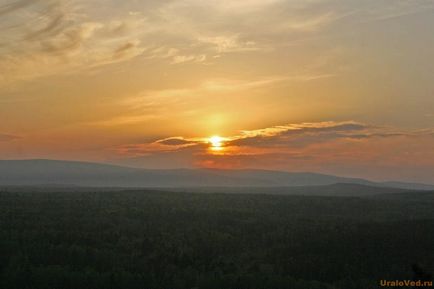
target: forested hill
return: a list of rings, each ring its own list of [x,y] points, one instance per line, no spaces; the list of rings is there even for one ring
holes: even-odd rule
[[[408,194],[413,196],[421,194],[430,193],[434,192],[434,190],[430,191],[405,189],[401,188],[381,187],[347,183],[337,183],[337,184],[318,186],[297,186],[275,187],[203,187],[177,188],[167,188],[166,191],[188,192],[211,193],[223,193],[246,194],[259,194],[282,195],[314,196],[318,196],[365,197],[381,195]]]
[[[361,289],[378,288],[379,280],[413,279],[415,263],[428,275],[434,271],[434,193],[410,194],[404,193],[380,195],[365,198],[351,197],[292,196],[247,194],[210,194],[139,191],[97,192],[0,192],[0,289],[77,289],[121,288],[126,289],[192,289],[268,289]]]

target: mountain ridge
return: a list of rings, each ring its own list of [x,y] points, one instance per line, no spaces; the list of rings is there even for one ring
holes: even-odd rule
[[[255,169],[235,169],[231,170],[207,168],[203,169],[196,168],[192,169],[183,168],[175,169],[146,169],[99,163],[89,162],[39,159],[27,159],[22,160],[0,160],[0,185],[41,185],[45,184],[60,185],[71,185],[95,187],[148,187],[152,188],[169,187],[284,187],[311,186],[320,186],[336,184],[355,184],[379,187],[387,187],[418,190],[434,190],[434,185],[402,182],[375,182],[360,178],[350,178],[311,172],[291,172]]]

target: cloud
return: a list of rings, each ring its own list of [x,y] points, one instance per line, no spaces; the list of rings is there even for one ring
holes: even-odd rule
[[[214,47],[216,52],[219,53],[242,52],[251,51],[257,51],[262,49],[257,46],[254,41],[244,41],[240,40],[240,35],[220,35],[218,36],[207,36],[199,37],[198,40],[199,42],[210,45]]]
[[[52,16],[47,22],[44,27],[38,29],[34,31],[29,32],[27,36],[24,38],[27,40],[31,40],[36,39],[47,36],[52,36],[58,34],[62,28],[63,25],[66,18],[66,16],[64,13],[60,13]]]
[[[390,5],[378,7],[381,5],[381,1],[374,6],[373,8],[365,10],[364,12],[369,15],[371,20],[378,21],[390,20],[398,18],[417,14],[422,13],[430,13],[434,8],[434,3],[431,1],[423,1],[412,0],[408,1],[397,1]]]
[[[267,128],[258,130],[247,131],[243,131],[241,135],[229,143],[229,145],[242,146],[265,146],[271,147],[282,146],[286,147],[293,146],[307,145],[311,143],[315,143],[322,142],[338,138],[352,138],[357,132],[357,138],[360,138],[360,132],[370,129],[368,125],[352,122],[337,123],[333,122],[322,122],[320,123],[312,123],[292,124]]]
[[[156,46],[147,48],[147,53],[143,57],[148,60],[155,59],[166,60],[170,64],[174,64],[174,65],[178,64],[189,63],[204,63],[207,59],[207,55],[202,53],[198,53],[193,51],[182,51],[178,48],[168,47],[164,45],[162,46]]]
[[[206,60],[206,55],[200,54],[202,55],[177,55],[173,56],[171,63],[172,64],[179,64],[189,62],[194,62],[198,63],[202,62]]]
[[[312,146],[316,147],[326,143],[341,142],[352,143],[363,140],[370,142],[381,139],[390,139],[428,137],[433,136],[433,129],[406,131],[391,127],[381,126],[377,126],[350,121],[344,122],[334,122],[329,122],[305,123],[284,125],[255,130],[242,131],[240,135],[232,137],[225,145],[230,146],[252,148],[261,148],[261,153],[268,150],[274,152],[279,149],[284,150],[290,150],[303,148],[307,148]]]
[[[315,32],[339,19],[342,16],[338,16],[331,12],[326,12],[321,14],[312,16],[313,17],[294,19],[285,21],[277,25],[276,30],[283,32]]]
[[[83,43],[94,35],[94,32],[103,26],[99,23],[95,23],[89,22],[73,28],[63,31],[63,33],[54,38],[49,39],[41,40],[40,45],[43,52],[55,54],[60,55],[64,55],[70,52],[75,51],[80,48]]]
[[[246,155],[263,154],[269,151],[275,153],[277,148],[284,149],[305,147],[331,141],[338,139],[358,139],[376,137],[391,137],[400,136],[406,134],[390,133],[386,133],[383,128],[380,129],[369,125],[353,122],[320,122],[318,123],[311,123],[291,124],[266,128],[255,130],[241,131],[239,135],[228,136],[224,138],[224,144],[225,150],[222,152],[226,155]],[[125,154],[148,153],[156,153],[164,151],[174,151],[192,147],[197,147],[197,153],[201,153],[209,147],[209,143],[207,137],[184,138],[179,136],[160,139],[153,142],[121,146],[119,151]],[[381,134],[377,131],[383,131]]]
[[[33,4],[39,0],[21,0],[19,1],[14,1],[0,6],[0,16],[2,16],[6,14],[11,13],[15,11],[25,7]]]
[[[0,30],[5,37],[0,40],[0,69],[6,72],[0,79],[0,85],[23,79],[30,79],[60,73],[70,73],[79,70],[128,60],[141,54],[145,49],[138,38],[140,26],[144,19],[134,16],[125,16],[119,19],[100,19],[96,21],[90,20],[88,15],[83,11],[83,3],[75,1],[46,0],[48,1],[16,1],[0,8],[0,12],[6,15],[0,19]]]
[[[163,153],[172,152],[182,151],[194,149],[205,146],[205,140],[196,138],[194,139],[188,139],[181,137],[169,137],[167,138],[161,139],[154,141],[143,143],[132,144],[124,145],[118,147],[114,149],[118,154],[133,157],[141,156],[146,155],[151,155]]]
[[[134,165],[147,166],[147,160],[163,160],[160,166],[170,168],[170,158],[176,159],[176,163],[191,166],[225,168],[249,168],[278,169],[294,171],[314,171],[350,175],[344,170],[352,167],[352,172],[363,171],[365,175],[369,175],[368,167],[377,172],[377,167],[386,167],[392,171],[396,168],[405,167],[409,170],[431,170],[434,166],[434,154],[432,150],[434,143],[433,129],[404,131],[392,127],[378,126],[351,121],[343,122],[325,122],[289,124],[254,130],[242,131],[238,135],[226,136],[221,150],[213,150],[206,137],[185,138],[181,137],[170,137],[150,142],[120,146],[116,149],[117,155],[126,160],[134,160]]]
[[[8,72],[0,77],[0,83],[21,79],[27,79],[60,73],[68,73],[129,60],[139,56],[146,60],[161,60],[164,64],[181,65],[215,64],[222,57],[235,53],[269,53],[288,46],[288,44],[315,37],[326,37],[323,31],[340,21],[345,21],[349,24],[362,20],[373,21],[392,18],[433,9],[433,4],[428,1],[397,1],[391,4],[386,1],[349,1],[344,4],[334,0],[330,1],[317,0],[313,1],[255,0],[236,1],[216,0],[208,1],[190,0],[168,1],[126,1],[120,4],[115,1],[47,0],[43,1],[17,0],[8,0],[0,8],[0,30],[3,36],[0,40],[0,70]],[[312,75],[327,76],[335,73],[317,72]]]
[[[196,144],[196,142],[194,141],[185,139],[181,137],[169,137],[171,138],[161,139],[163,140],[158,140],[157,143],[172,146],[183,146],[187,145]]]
[[[113,53],[113,60],[127,59],[130,58],[134,57],[141,54],[145,49],[140,47],[140,41],[138,40],[132,40],[134,41],[129,41],[123,44],[121,44],[118,48],[117,47]]]
[[[17,0],[0,6],[0,15],[5,16],[0,21],[0,30],[4,36],[0,41],[0,70],[8,72],[0,77],[0,84],[22,79],[32,79],[37,77],[62,73],[72,73],[86,69],[127,61],[139,56],[146,60],[158,60],[173,65],[188,64],[192,65],[205,64],[214,64],[219,58],[232,53],[267,53],[286,42],[294,32],[301,34],[313,34],[340,18],[341,14],[333,11],[329,8],[319,9],[317,1],[250,0],[242,1],[209,1],[205,2],[196,0],[164,1],[149,1],[139,4],[134,1],[128,1],[121,5],[115,2],[108,2],[100,0],[88,2],[77,0],[66,1],[56,0],[37,1]],[[332,75],[332,73],[313,73],[317,75]],[[104,4],[104,12],[99,8]]]

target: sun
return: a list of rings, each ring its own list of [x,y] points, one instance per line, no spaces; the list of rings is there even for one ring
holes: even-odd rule
[[[209,138],[208,141],[211,145],[214,148],[218,148],[222,147],[223,138],[222,138],[219,136],[213,136]]]
[[[225,152],[226,150],[226,141],[230,140],[228,139],[223,137],[217,136],[219,135],[215,135],[208,138],[206,138],[206,142],[209,146],[209,152],[213,154],[221,154]]]

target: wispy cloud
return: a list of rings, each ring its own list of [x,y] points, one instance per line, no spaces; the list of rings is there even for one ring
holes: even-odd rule
[[[393,18],[434,9],[433,1],[367,1],[361,4],[356,1],[350,1],[344,5],[338,5],[338,1],[289,1],[279,0],[211,1],[186,0],[174,1],[151,1],[140,4],[130,1],[121,6],[114,2],[104,2],[100,0],[92,2],[51,0],[41,1],[19,0],[8,0],[0,8],[0,30],[3,36],[0,40],[0,70],[8,72],[1,76],[3,82],[15,79],[35,77],[62,72],[69,72],[79,69],[121,62],[141,55],[144,59],[159,59],[169,64],[212,64],[220,57],[233,53],[267,53],[292,42],[318,35],[327,27],[345,19],[351,23],[351,18],[369,21]],[[104,13],[97,13],[99,5],[105,5]]]
[[[182,137],[170,137],[147,143],[142,143],[123,145],[118,147],[114,149],[117,154],[124,156],[134,157],[146,155],[161,154],[161,153],[174,152],[185,151],[186,149],[190,150],[192,146],[193,147],[205,147],[206,141],[202,139],[186,139]],[[192,151],[193,155],[195,153]]]
[[[245,41],[241,40],[239,35],[219,35],[217,36],[199,36],[197,40],[201,43],[206,44],[213,46],[216,52],[220,54],[221,53],[239,52],[258,51],[264,49],[257,45],[254,41]]]
[[[247,131],[243,131],[239,137],[228,144],[238,146],[271,147],[284,147],[305,146],[314,143],[322,142],[339,138],[351,138],[356,135],[358,139],[361,133],[372,130],[370,126],[364,124],[352,122],[334,123],[336,122],[322,122],[318,123],[312,123],[292,124],[267,128],[258,130]]]
[[[35,3],[37,0],[22,0],[18,1],[14,1],[4,4],[0,6],[0,16],[10,13]]]
[[[162,139],[157,141],[157,143],[165,145],[181,147],[190,145],[198,143],[196,141],[184,139],[183,137],[169,137],[171,138]]]
[[[0,15],[4,16],[0,21],[0,30],[5,37],[0,42],[0,70],[7,71],[2,80],[25,79],[63,72],[69,72],[86,67],[111,64],[141,56],[145,59],[160,59],[170,64],[212,64],[215,59],[229,53],[259,53],[272,50],[278,39],[292,31],[311,33],[335,21],[337,16],[329,11],[318,13],[305,13],[300,7],[306,8],[310,6],[299,1],[295,5],[279,0],[255,1],[209,1],[205,2],[191,0],[151,2],[144,6],[150,6],[148,10],[130,11],[123,11],[115,4],[108,5],[105,10],[109,15],[96,17],[95,10],[100,2],[91,3],[75,0],[68,1],[54,0],[40,1],[18,0],[10,1],[0,7]],[[264,38],[268,33],[273,41]],[[130,2],[132,7],[142,8]],[[269,34],[272,29],[275,33]]]
[[[0,32],[5,36],[0,42],[0,69],[5,72],[0,80],[0,84],[18,79],[25,79],[54,74],[61,72],[69,72],[86,67],[92,67],[127,60],[141,54],[145,49],[137,38],[137,32],[129,29],[138,29],[138,23],[143,20],[133,16],[118,20],[105,19],[96,21],[92,20],[85,14],[81,3],[74,1],[46,0],[48,1],[16,1],[3,6],[0,11],[5,16],[0,19]],[[135,27],[131,23],[136,23]]]
[[[431,1],[426,1],[410,0],[408,1],[396,1],[390,5],[385,6],[381,5],[383,1],[376,3],[373,7],[368,9],[364,11],[373,21],[378,21],[389,20],[421,13],[432,13],[434,7],[434,3]]]

